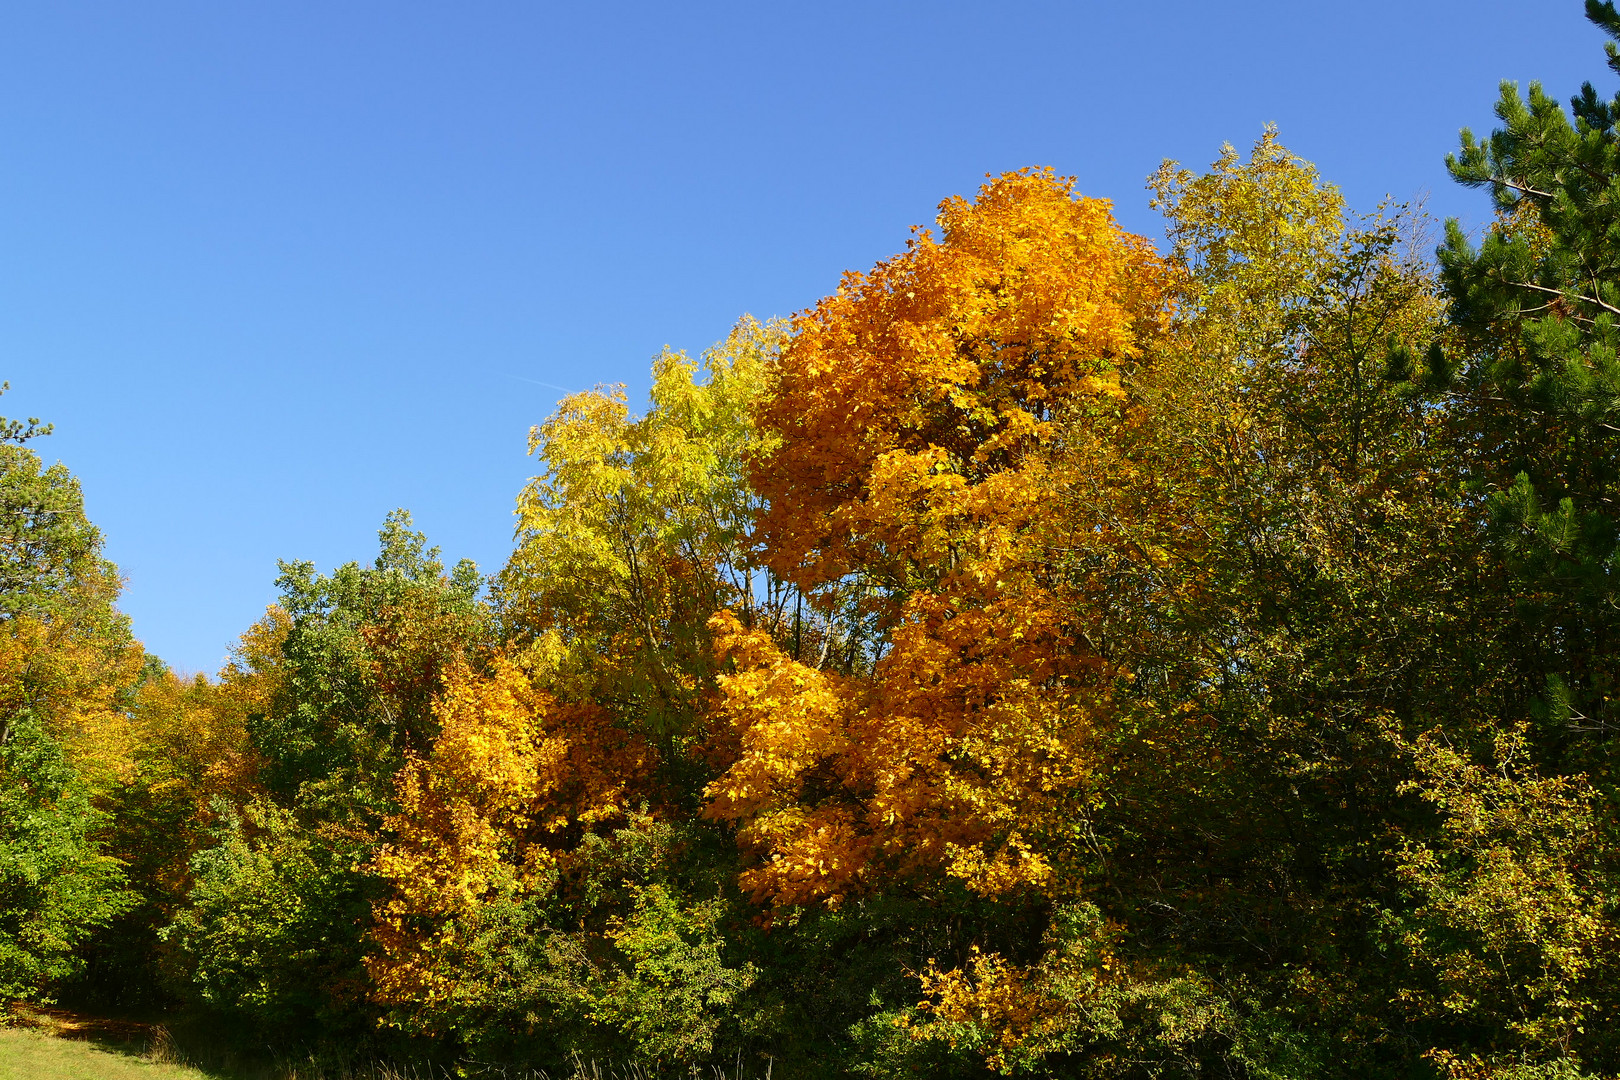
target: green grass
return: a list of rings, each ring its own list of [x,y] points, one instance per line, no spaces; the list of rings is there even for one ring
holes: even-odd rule
[[[219,1080],[223,1074],[205,1072],[185,1065],[160,1062],[161,1055],[109,1048],[85,1041],[57,1037],[32,1031],[0,1028],[0,1080]]]
[[[430,1080],[427,1070],[397,1069],[381,1063],[336,1066],[308,1059],[269,1060],[245,1056],[220,1037],[220,1031],[190,1031],[176,1040],[164,1026],[124,1021],[104,1021],[67,1014],[64,1010],[31,1009],[20,1018],[24,1026],[0,1027],[0,1080]]]

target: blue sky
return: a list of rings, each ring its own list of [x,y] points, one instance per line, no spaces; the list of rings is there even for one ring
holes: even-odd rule
[[[1612,93],[1598,34],[1574,0],[1366,0],[1337,4],[1275,2],[577,3],[59,3],[8,3],[0,13],[0,376],[13,384],[0,413],[49,419],[58,433],[34,445],[81,476],[90,512],[129,581],[123,604],[148,648],[181,669],[214,671],[234,638],[273,600],[276,558],[311,559],[323,567],[372,556],[383,515],[403,505],[444,552],[496,570],[510,549],[513,499],[530,471],[525,437],[565,389],[619,381],[642,393],[651,356],[665,344],[699,352],[742,314],[791,314],[833,289],[840,273],[894,253],[943,196],[972,193],[984,174],[1044,163],[1077,177],[1083,193],[1111,197],[1125,226],[1159,236],[1142,181],[1164,156],[1203,166],[1226,140],[1246,146],[1269,120],[1359,206],[1430,192],[1430,210],[1477,223],[1489,215],[1484,195],[1450,185],[1442,164],[1463,125],[1489,131],[1499,79],[1538,80],[1565,99],[1588,77]]]

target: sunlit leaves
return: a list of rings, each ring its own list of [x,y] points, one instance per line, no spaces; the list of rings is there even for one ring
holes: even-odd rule
[[[622,388],[575,394],[531,434],[531,450],[545,466],[519,499],[519,545],[500,580],[501,610],[513,637],[531,642],[530,662],[544,666],[550,684],[566,698],[595,701],[617,712],[623,722],[670,741],[692,731],[703,694],[709,648],[706,621],[723,606],[779,619],[783,594],[753,570],[750,533],[757,502],[747,482],[747,464],[764,444],[751,412],[764,386],[766,364],[780,342],[781,328],[745,320],[699,364],[669,351],[655,361],[651,410],[632,419]]]
[[[941,239],[920,231],[907,252],[856,276],[796,322],[759,419],[781,442],[758,460],[754,477],[767,506],[758,529],[767,565],[811,595],[829,617],[853,608],[848,637],[867,631],[867,646],[808,665],[731,621],[717,621],[722,654],[736,669],[721,680],[724,714],[737,734],[738,759],[710,788],[710,813],[739,822],[742,840],[758,861],[743,877],[756,896],[780,903],[833,902],[920,873],[949,873],[987,896],[1056,885],[1047,843],[1083,788],[1089,727],[1106,703],[1106,661],[1076,625],[1073,598],[1054,573],[1058,549],[1072,545],[1073,533],[1050,524],[1051,496],[1077,464],[1054,456],[1059,422],[1114,424],[1122,372],[1164,323],[1170,275],[1145,241],[1120,231],[1104,202],[1074,196],[1071,182],[1032,170],[992,180],[973,202],[956,198],[941,205]]]
[[[373,858],[372,869],[392,885],[391,897],[378,905],[375,937],[383,951],[369,964],[379,998],[406,1013],[434,1005],[454,988],[459,935],[469,930],[483,904],[548,890],[570,848],[579,841],[580,831],[623,822],[656,757],[648,745],[614,726],[602,710],[588,705],[559,705],[508,660],[499,659],[487,677],[463,667],[450,671],[436,711],[440,731],[430,755],[409,760],[398,780],[399,811],[386,822],[393,839]]]

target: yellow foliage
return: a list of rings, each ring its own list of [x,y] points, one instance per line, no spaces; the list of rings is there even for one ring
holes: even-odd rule
[[[454,987],[458,934],[468,929],[464,919],[492,900],[546,891],[582,832],[623,822],[655,761],[649,745],[615,726],[604,711],[593,706],[561,704],[540,689],[511,660],[497,656],[487,676],[462,665],[451,667],[434,711],[441,731],[429,757],[411,757],[397,780],[398,811],[384,826],[393,837],[371,861],[370,869],[391,883],[392,895],[376,904],[374,938],[381,950],[367,962],[380,1002],[414,1008],[442,1002]]]
[[[1017,965],[1003,956],[973,948],[964,967],[942,971],[933,960],[919,976],[924,999],[919,1003],[920,1021],[902,1020],[914,1040],[944,1040],[955,1046],[973,1046],[993,1070],[1004,1073],[1025,1071],[1052,1051],[1072,1051],[1097,1038],[1118,1034],[1121,1007],[1178,990],[1174,982],[1142,983],[1111,947],[1120,929],[1104,921],[1093,905],[1070,903],[1054,909],[1041,956],[1031,965]]]
[[[1231,363],[1243,355],[1251,359],[1287,344],[1317,287],[1337,266],[1346,228],[1344,199],[1336,187],[1322,182],[1314,166],[1292,155],[1280,142],[1276,128],[1268,125],[1245,163],[1229,143],[1207,173],[1195,174],[1166,161],[1148,181],[1156,196],[1154,205],[1167,214],[1173,259],[1188,270],[1183,286],[1188,298],[1181,320],[1196,327],[1199,351],[1216,350],[1219,359]]]
[[[1594,995],[1612,973],[1612,946],[1616,931],[1596,868],[1598,862],[1598,796],[1584,776],[1539,776],[1531,765],[1524,729],[1499,733],[1492,761],[1481,763],[1433,733],[1410,745],[1421,778],[1404,784],[1443,814],[1439,837],[1403,843],[1398,870],[1419,903],[1403,934],[1404,944],[1439,976],[1434,989],[1404,992],[1401,997],[1420,1014],[1452,1014],[1506,1029],[1533,1044],[1565,1046],[1584,1024],[1596,1022]]]
[[[975,947],[967,968],[942,972],[932,964],[920,977],[927,1012],[946,1025],[989,1032],[989,1045],[982,1048],[986,1063],[996,1071],[1011,1072],[1025,1052],[1057,1034],[1066,1033],[1070,1025],[1065,1007],[1043,983],[1042,973],[1021,970],[997,954],[983,954]],[[933,1034],[929,1028],[920,1028],[915,1035]]]
[[[195,806],[195,817],[208,818],[207,808],[214,797],[224,796],[239,804],[252,792],[258,765],[246,728],[246,710],[231,686],[212,684],[200,675],[188,682],[168,673],[146,680],[139,692],[133,716],[139,757],[150,773],[142,779],[154,794],[183,793]]]
[[[154,794],[182,792],[195,806],[194,818],[200,823],[212,817],[208,808],[214,797],[223,796],[239,806],[255,795],[259,761],[248,732],[249,716],[267,712],[279,685],[280,650],[292,623],[284,609],[272,604],[264,616],[244,633],[216,683],[200,675],[185,681],[170,672],[146,680],[140,688],[132,715],[140,758],[146,773],[142,780]]]
[[[564,700],[594,701],[641,730],[671,739],[689,732],[703,695],[710,650],[704,623],[720,606],[733,605],[750,612],[771,600],[755,586],[748,540],[756,500],[748,488],[746,463],[763,445],[751,413],[782,330],[744,317],[725,342],[705,354],[701,365],[668,349],[654,363],[651,411],[632,418],[622,386],[571,395],[546,423],[532,430],[530,449],[546,466],[519,498],[520,542],[500,580],[500,605],[517,638],[531,642],[529,661],[546,669],[548,685]]]
[[[0,715],[10,716],[27,709],[39,716],[47,732],[59,741],[77,769],[96,787],[102,788],[130,776],[136,737],[119,697],[137,680],[144,652],[123,633],[108,633],[97,619],[43,618],[23,614],[0,622]],[[104,601],[110,610],[112,594]]]

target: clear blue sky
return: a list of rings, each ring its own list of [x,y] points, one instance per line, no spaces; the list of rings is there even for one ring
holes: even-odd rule
[[[53,420],[58,434],[34,445],[73,468],[128,584],[123,605],[148,648],[182,669],[214,671],[230,643],[272,601],[276,558],[310,558],[323,567],[372,556],[383,514],[403,505],[445,553],[496,570],[510,548],[512,500],[530,471],[525,438],[565,388],[624,381],[639,395],[661,345],[700,351],[742,314],[791,314],[834,287],[840,272],[894,253],[943,196],[974,191],[983,174],[1046,163],[1112,200],[1126,226],[1159,236],[1142,181],[1164,156],[1203,166],[1226,140],[1246,146],[1269,120],[1360,207],[1429,190],[1431,210],[1477,223],[1489,215],[1484,196],[1451,186],[1441,164],[1462,125],[1488,131],[1499,79],[1540,80],[1564,99],[1587,77],[1612,92],[1597,33],[1574,0],[1358,0],[1354,3],[1244,2],[585,3],[105,2],[8,3],[0,14],[0,376],[13,384],[0,413]]]

